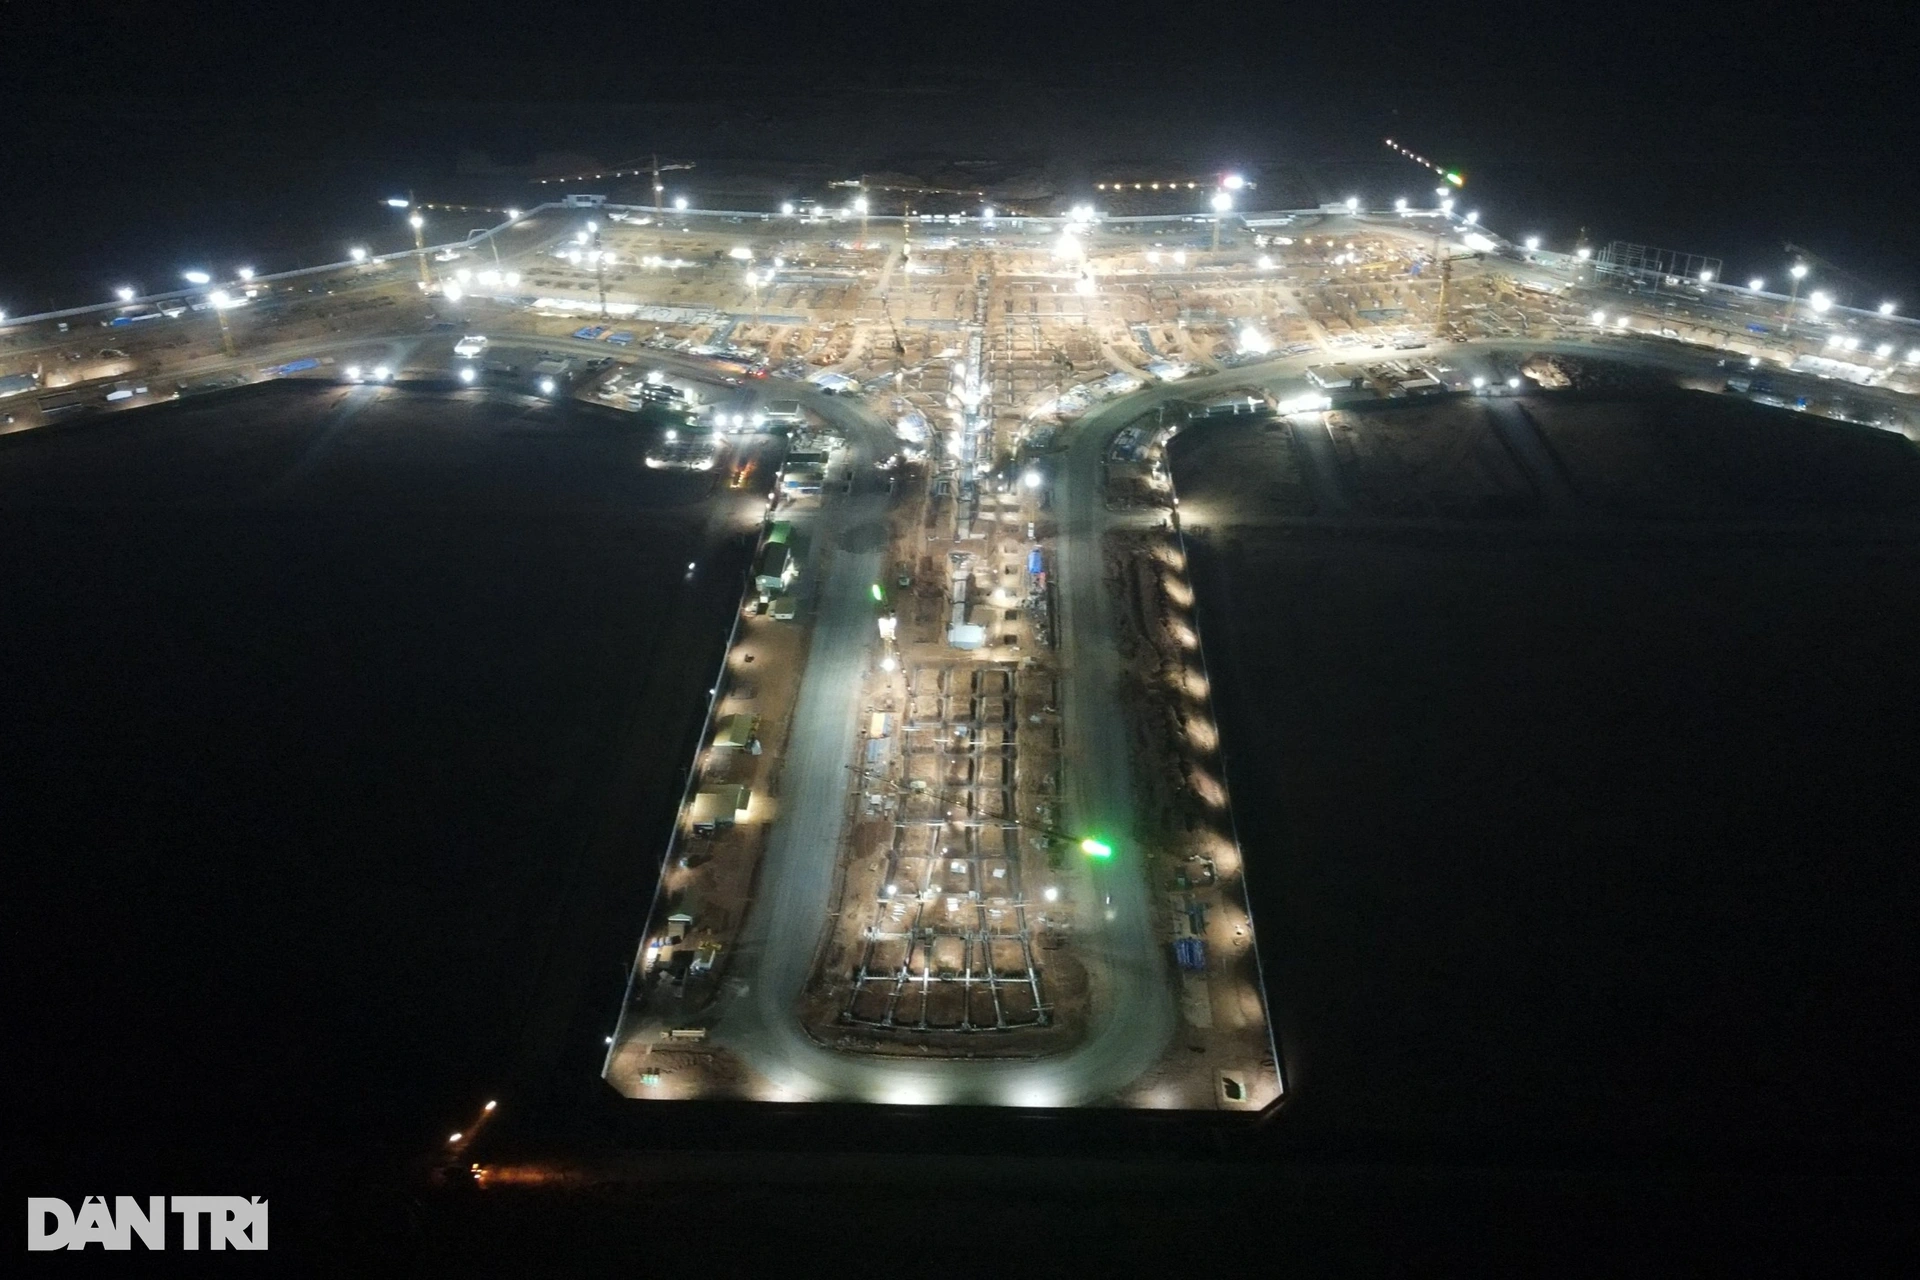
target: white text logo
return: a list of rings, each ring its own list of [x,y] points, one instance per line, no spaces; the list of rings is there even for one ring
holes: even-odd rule
[[[30,1251],[83,1250],[96,1243],[108,1250],[130,1250],[136,1237],[148,1251],[166,1249],[168,1210],[179,1219],[178,1246],[187,1250],[212,1249],[266,1250],[268,1242],[268,1202],[258,1197],[227,1196],[115,1197],[111,1208],[102,1196],[89,1196],[76,1212],[64,1199],[53,1197],[28,1197],[27,1247]]]

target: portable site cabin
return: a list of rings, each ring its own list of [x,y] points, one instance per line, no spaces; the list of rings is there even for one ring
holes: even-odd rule
[[[1360,374],[1349,364],[1337,363],[1309,367],[1306,371],[1307,379],[1322,390],[1345,390],[1360,386]]]
[[[798,572],[788,544],[770,542],[763,547],[755,571],[756,588],[763,597],[770,597],[781,592],[790,584]]]
[[[749,713],[737,713],[724,718],[721,722],[713,743],[715,748],[736,750],[748,747],[752,741],[755,724],[755,716]]]
[[[743,784],[728,784],[700,790],[696,795],[690,813],[690,825],[696,834],[711,834],[724,827],[729,827],[746,818],[750,802],[750,788]]]
[[[704,912],[701,894],[696,888],[689,887],[681,894],[673,912],[667,917],[665,939],[667,945],[677,944],[687,937]]]

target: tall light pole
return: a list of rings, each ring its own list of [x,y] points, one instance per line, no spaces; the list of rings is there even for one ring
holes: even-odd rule
[[[1805,278],[1809,271],[1808,265],[1803,262],[1796,262],[1790,269],[1790,296],[1785,313],[1782,328],[1782,335],[1786,336],[1791,330],[1798,290],[1801,280]]]
[[[492,247],[497,269],[503,269],[498,249],[497,238],[499,227],[496,227],[489,235],[489,241]],[[519,209],[511,207],[505,210],[507,225],[516,224],[521,215]]]
[[[230,326],[227,311],[234,303],[233,297],[224,290],[213,290],[207,296],[208,303],[215,311],[225,353],[230,358],[235,357],[237,353]]]
[[[757,328],[760,320],[760,287],[771,280],[772,271],[763,273],[753,268],[748,268],[745,273],[745,279],[750,291],[750,303],[752,311],[751,326]]]
[[[868,231],[868,218],[870,207],[869,200],[865,194],[856,197],[853,203],[855,211],[859,214],[861,222],[860,233],[861,245],[864,250],[867,239]]]
[[[214,309],[225,352],[230,358],[236,355],[234,343],[225,309],[232,305],[232,297],[223,289],[212,289],[204,295],[207,304]],[[182,276],[190,285],[201,286],[211,285],[211,274],[203,270],[192,269],[182,272]]]
[[[587,229],[591,235],[591,246],[589,250],[595,267],[596,282],[599,304],[599,316],[603,321],[609,318],[606,293],[605,270],[606,254],[601,246],[600,228],[596,220],[588,220]]]
[[[1223,189],[1215,192],[1211,200],[1211,207],[1214,213],[1212,232],[1212,251],[1217,254],[1219,249],[1220,229],[1223,216],[1232,208],[1233,200],[1230,193]]]
[[[431,287],[431,280],[424,249],[424,239],[423,235],[424,219],[417,211],[410,215],[408,220],[413,232],[416,248],[416,255],[421,283],[423,290]]]

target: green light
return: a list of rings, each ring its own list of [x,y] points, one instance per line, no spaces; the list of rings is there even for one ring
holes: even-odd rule
[[[1080,847],[1087,856],[1099,859],[1107,859],[1112,857],[1113,849],[1108,843],[1092,837],[1081,840]]]
[[[872,599],[876,602],[881,602],[883,599],[883,594],[882,587],[877,583],[870,585],[870,591]]]
[[[1449,171],[1444,174],[1446,180],[1453,185],[1457,187],[1464,187],[1464,178],[1462,174],[1457,171]]]

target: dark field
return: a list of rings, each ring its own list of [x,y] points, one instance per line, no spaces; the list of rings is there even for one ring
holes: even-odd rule
[[[5,922],[17,1006],[6,1017],[16,1157],[77,1167],[110,1190],[125,1161],[230,1171],[249,1162],[289,1177],[308,1159],[426,1150],[491,1095],[529,1106],[557,1073],[593,1084],[604,1031],[646,903],[741,579],[746,506],[707,477],[647,471],[632,420],[610,412],[403,390],[381,393],[279,384],[0,441],[0,720],[8,727]]]
[[[1360,475],[1361,520],[1298,519],[1298,463],[1278,426],[1206,425],[1181,438],[1174,462],[1270,993],[1292,1092],[1282,1138],[1428,1150],[1593,1157],[1622,1152],[1730,1163],[1891,1157],[1920,1135],[1912,1077],[1919,866],[1920,668],[1920,460],[1903,440],[1737,405],[1681,399],[1620,407],[1616,424],[1595,404],[1533,402],[1537,419],[1581,498],[1577,511],[1549,522],[1512,501],[1498,520],[1434,519],[1474,507],[1446,485],[1526,484],[1466,402],[1420,412],[1460,438],[1448,467],[1379,466],[1379,451],[1409,437],[1404,412],[1352,412],[1342,457],[1351,487],[1356,456],[1396,483],[1391,505],[1370,504]]]

